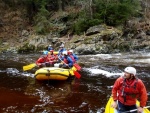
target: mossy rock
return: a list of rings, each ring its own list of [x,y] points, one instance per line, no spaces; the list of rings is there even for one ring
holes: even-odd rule
[[[20,53],[29,53],[35,51],[35,46],[34,45],[30,45],[27,43],[22,46],[18,48],[17,52]]]

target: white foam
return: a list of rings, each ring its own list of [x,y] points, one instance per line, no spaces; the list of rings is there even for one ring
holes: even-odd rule
[[[124,74],[122,73],[111,73],[107,71],[99,69],[95,69],[87,68],[85,69],[88,70],[93,76],[93,74],[96,75],[100,74],[106,76],[106,77],[117,76],[115,75],[119,76],[117,75],[121,76]]]
[[[120,62],[135,63],[140,63],[149,64],[150,62],[150,53],[146,53],[140,54],[142,53],[131,54],[127,54],[119,53],[117,54],[103,54],[91,55],[97,57],[98,57],[105,60],[110,59],[112,60],[113,58],[113,61]],[[92,60],[93,59],[94,61],[94,58],[89,59]]]
[[[33,78],[34,78],[34,74],[28,73],[21,73],[22,76],[27,76],[28,77],[29,76]]]

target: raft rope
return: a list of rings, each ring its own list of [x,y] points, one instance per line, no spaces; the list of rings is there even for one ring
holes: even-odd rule
[[[50,70],[48,69],[47,68],[48,74],[45,75],[48,76],[48,86],[49,84],[50,78],[49,80],[50,74]]]

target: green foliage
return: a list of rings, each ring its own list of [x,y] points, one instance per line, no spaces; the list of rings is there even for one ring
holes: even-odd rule
[[[34,19],[35,23],[35,28],[37,33],[40,34],[44,34],[48,33],[51,27],[51,24],[48,18],[50,14],[49,11],[47,11],[45,7],[46,3],[44,0],[43,0],[40,7],[41,7],[39,10],[39,11],[35,17]]]
[[[73,32],[74,30],[75,34],[79,34],[78,35],[84,32],[90,27],[100,24],[103,22],[99,17],[99,19],[97,18],[93,18],[93,19],[89,17],[89,16],[84,9],[83,11],[82,11],[78,14],[78,18],[74,25],[73,26]]]
[[[76,22],[74,26],[74,32],[78,34],[80,34],[88,29],[89,27],[103,23],[106,23],[108,25],[114,26],[122,24],[124,24],[128,19],[136,14],[140,7],[139,6],[139,1],[135,0],[93,0],[93,2],[92,9],[93,7],[92,14],[94,15],[89,15],[89,10],[83,9],[79,14],[78,20]],[[88,5],[88,3],[86,4],[85,2],[85,5]]]
[[[88,22],[88,26],[91,27],[102,23],[102,20],[98,19],[89,19]]]
[[[43,35],[49,33],[51,28],[51,23],[49,21],[45,20],[38,22],[35,27],[36,33],[39,34]]]
[[[80,34],[86,30],[88,28],[87,21],[83,19],[79,19],[74,25],[73,27],[74,31],[76,34]]]
[[[26,42],[23,46],[18,48],[17,52],[20,53],[26,53],[33,52],[35,50],[35,46],[34,45],[30,45],[27,43]]]
[[[51,12],[59,10],[61,7],[63,11],[67,6],[74,6],[81,7],[81,9],[80,13],[75,14],[77,13],[69,14],[68,21],[72,21],[69,23],[74,23],[73,28],[73,29],[75,33],[80,34],[88,29],[89,27],[97,25],[103,23],[107,23],[105,24],[114,26],[118,25],[123,24],[131,17],[136,15],[140,9],[140,4],[139,0],[92,0],[92,4],[90,4],[90,0],[42,0],[2,0],[11,7],[14,6],[14,8],[17,4],[19,7],[21,3],[21,5],[26,7],[27,12],[27,16],[29,19],[30,23],[34,23],[35,28],[38,34],[45,34],[49,32],[53,29],[53,25],[49,18],[50,18]],[[79,5],[74,5],[77,4]]]
[[[14,9],[17,9],[20,5],[21,7],[24,6],[24,3],[26,3],[26,0],[1,0],[10,7]]]
[[[128,19],[132,16],[134,16],[140,8],[139,5],[139,1],[137,0],[114,0],[116,1],[112,0],[107,1],[101,0],[96,0],[94,1],[95,7],[96,9],[94,15],[95,13],[94,17],[96,18],[100,18],[103,19],[103,22],[109,25],[113,25],[113,26],[117,25],[122,24]]]
[[[79,19],[74,25],[74,31],[76,34],[80,34],[88,29],[88,28],[93,26],[96,25],[100,24],[102,22],[98,19]]]

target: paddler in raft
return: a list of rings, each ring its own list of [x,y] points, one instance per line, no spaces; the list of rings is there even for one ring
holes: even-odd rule
[[[76,63],[78,59],[78,58],[73,52],[73,50],[69,50],[68,52],[68,56],[73,60],[73,63]]]
[[[69,69],[69,68],[73,67],[73,61],[69,56],[67,51],[64,51],[62,52],[63,56],[62,58],[57,57],[60,59],[61,63],[59,66],[61,68]]]
[[[36,62],[36,63],[40,68],[45,67],[54,67],[54,62],[55,64],[58,60],[57,54],[56,56],[53,52],[55,51],[51,50],[47,53],[49,54],[46,54],[44,51],[43,54]]]

